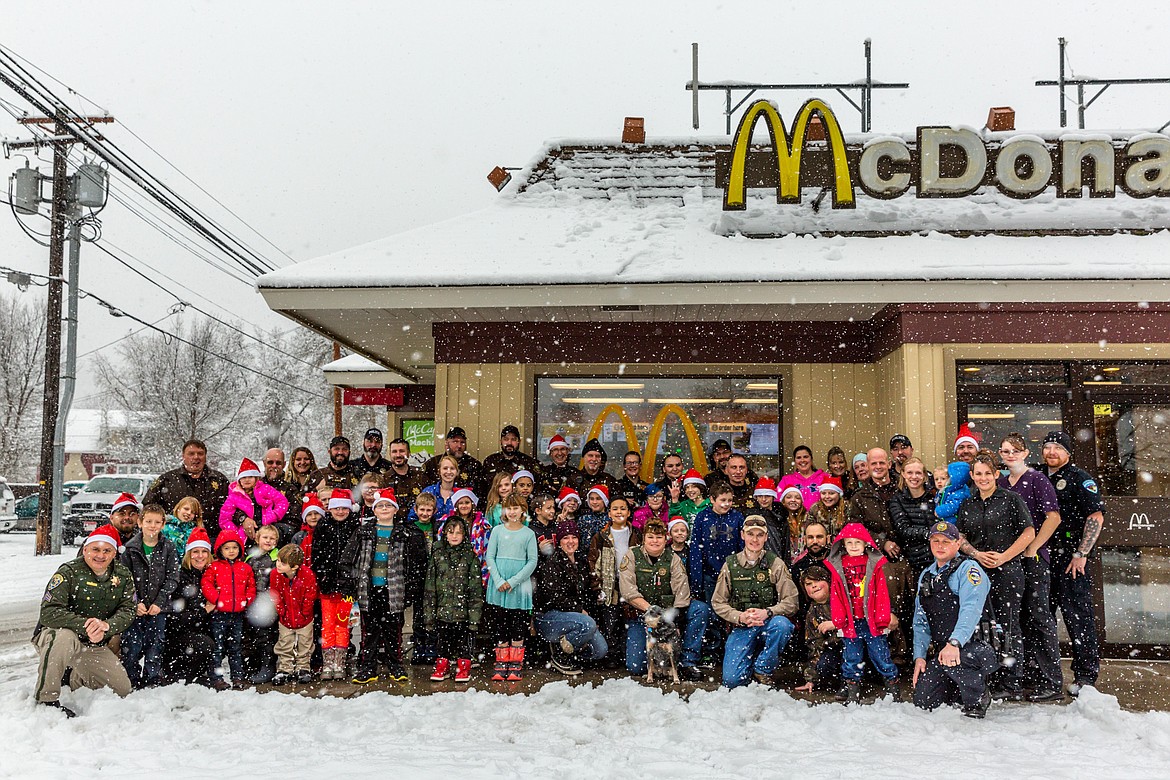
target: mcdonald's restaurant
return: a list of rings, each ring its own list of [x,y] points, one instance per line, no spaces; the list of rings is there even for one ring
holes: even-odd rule
[[[387,429],[409,437],[415,449],[442,448],[441,434],[456,423],[467,431],[469,451],[480,459],[497,450],[502,425],[517,424],[528,450],[547,462],[547,442],[559,432],[575,447],[597,435],[616,475],[626,450],[642,451],[645,477],[673,452],[706,471],[706,449],[726,438],[760,475],[789,473],[791,447],[807,443],[820,467],[833,444],[855,454],[905,433],[929,467],[946,464],[958,425],[966,422],[993,447],[1010,431],[1024,434],[1037,464],[1044,434],[1063,427],[1075,440],[1074,462],[1097,475],[1108,505],[1095,576],[1105,655],[1132,657],[1170,656],[1170,136],[1150,133],[1044,134],[929,126],[883,136],[843,134],[825,102],[807,102],[788,127],[778,110],[762,101],[748,108],[734,136],[551,143],[521,172],[493,172],[501,193],[491,208],[296,265],[261,278],[259,288],[271,308],[344,345],[355,354],[329,367],[330,381],[387,405]]]

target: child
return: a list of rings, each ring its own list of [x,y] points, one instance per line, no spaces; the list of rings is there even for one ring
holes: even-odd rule
[[[625,628],[619,584],[619,567],[628,551],[642,543],[642,533],[629,524],[630,510],[629,503],[624,497],[616,496],[610,503],[606,524],[595,535],[589,546],[587,561],[599,590],[598,602],[591,613],[610,649],[610,653],[606,657],[606,664],[624,664]],[[583,542],[584,533],[581,529],[579,539]]]
[[[511,476],[514,492],[527,501],[533,495],[535,484],[535,478],[532,472],[525,469],[520,469]]]
[[[423,534],[429,551],[436,538],[434,523],[434,518],[437,507],[437,501],[432,494],[423,492],[416,496],[411,512],[416,526]]]
[[[832,609],[830,601],[831,585],[831,575],[824,566],[817,564],[808,568],[801,577],[801,583],[809,605],[805,615],[804,628],[805,643],[809,652],[808,663],[804,671],[805,684],[797,687],[796,691],[809,692],[815,690],[839,690],[841,686],[841,670],[844,659],[842,641],[832,618]]]
[[[949,485],[950,481],[949,472],[947,466],[939,466],[932,470],[932,474],[937,492],[941,492]]]
[[[273,678],[275,661],[274,648],[277,637],[277,622],[268,591],[271,573],[275,566],[278,553],[276,549],[280,534],[276,525],[266,525],[256,531],[256,546],[249,550],[247,560],[253,571],[256,583],[257,599],[249,613],[245,629],[245,658],[248,669],[252,672],[251,679],[252,684],[265,684]]]
[[[279,550],[274,571],[270,572],[270,590],[278,620],[278,637],[274,649],[277,660],[277,672],[271,681],[278,686],[290,683],[295,673],[297,682],[304,685],[313,683],[310,664],[314,646],[314,607],[318,593],[316,578],[305,562],[305,554],[299,546],[290,543]]]
[[[577,513],[581,505],[580,496],[576,489],[570,486],[566,485],[560,491],[556,499],[556,505],[559,511],[556,517],[556,522],[563,522],[576,519]]]
[[[283,519],[288,509],[288,501],[282,492],[259,480],[264,474],[255,463],[244,457],[237,472],[236,481],[229,485],[228,495],[220,509],[219,518],[220,530],[242,528],[248,539],[253,539],[255,532],[259,527],[276,523]]]
[[[948,477],[945,489],[941,489],[936,500],[935,515],[941,519],[948,520],[953,520],[957,514],[960,506],[965,500],[971,497],[970,482],[970,464],[963,461],[950,462],[947,467]]]
[[[360,608],[362,634],[360,654],[352,683],[365,684],[377,681],[379,660],[385,665],[388,677],[397,682],[406,681],[407,675],[401,663],[401,635],[406,607],[420,601],[427,558],[423,535],[412,522],[395,523],[398,505],[393,488],[380,490],[372,505],[373,521],[363,521],[356,539],[357,600]]]
[[[161,683],[166,613],[178,584],[179,570],[179,557],[172,542],[161,535],[166,516],[165,510],[157,504],[150,504],[143,508],[139,530],[126,542],[121,560],[130,570],[134,582],[137,601],[135,619],[122,635],[121,644],[122,661],[133,688],[153,687]],[[145,654],[144,668],[140,671],[139,663]]]
[[[226,690],[229,686],[222,676],[219,665],[226,652],[234,687],[241,689],[246,688],[242,650],[244,614],[256,595],[254,574],[250,566],[242,560],[244,541],[243,533],[239,529],[221,530],[216,540],[214,550],[217,558],[205,571],[202,578],[203,593],[213,610],[211,614],[214,648],[211,674],[213,687],[218,691]]]
[[[649,520],[655,519],[666,525],[669,518],[666,497],[661,485],[657,483],[650,483],[643,491],[646,498],[646,504],[636,509],[633,514],[631,525],[639,530],[643,529]]]
[[[162,532],[163,536],[172,542],[177,552],[185,550],[187,543],[192,532],[195,528],[203,528],[201,503],[194,497],[188,496],[181,499],[175,506],[172,515],[168,515]]]
[[[844,526],[846,521],[847,503],[844,497],[844,487],[840,479],[836,477],[827,477],[819,489],[819,499],[808,512],[805,522],[814,520],[821,523],[828,529],[830,538],[834,538]]]
[[[534,532],[523,523],[528,504],[518,490],[504,501],[504,523],[491,533],[485,561],[490,574],[487,586],[487,603],[492,605],[493,621],[496,637],[494,681],[520,681],[524,657],[524,640],[529,634],[531,616],[533,588],[531,576],[538,562],[538,548]]]
[[[502,522],[503,510],[502,502],[513,490],[512,475],[506,472],[500,472],[495,475],[487,495],[484,516],[490,527],[494,528]]]
[[[686,520],[689,526],[693,527],[694,520],[698,513],[710,506],[710,500],[707,496],[707,488],[705,479],[693,468],[686,471],[682,480],[684,498],[668,507],[670,516],[679,515]]]
[[[427,566],[423,604],[423,612],[426,631],[436,637],[436,663],[430,679],[437,682],[449,679],[451,659],[456,661],[455,682],[462,683],[470,681],[471,665],[471,639],[477,631],[482,613],[484,596],[479,561],[470,545],[465,524],[461,518],[450,518],[445,526],[443,538],[436,543]]]
[[[689,549],[689,542],[690,529],[684,517],[676,516],[671,518],[667,528],[673,554],[680,558],[685,569],[687,564]]]
[[[293,535],[291,542],[301,548],[304,555],[303,565],[311,568],[313,535],[316,528],[325,515],[325,509],[315,494],[309,494],[305,499],[301,513],[302,519],[302,526],[300,531]]]
[[[432,494],[423,492],[417,496],[412,510],[415,526],[423,534],[429,555],[434,548],[436,533],[434,518],[437,506],[436,498]],[[413,610],[411,626],[412,632],[411,664],[430,664],[436,660],[435,636],[421,624],[419,610]]]
[[[373,504],[379,494],[380,486],[380,476],[377,472],[371,471],[362,476],[358,485],[358,495],[361,501],[358,512],[359,520],[366,520],[374,517]]]
[[[587,556],[590,551],[593,538],[597,535],[608,522],[608,509],[610,502],[608,490],[604,485],[596,485],[589,489],[586,495],[586,511],[580,513],[576,520],[580,535],[580,543],[579,554]]]
[[[846,683],[839,696],[847,703],[860,703],[859,685],[866,655],[885,681],[884,692],[892,695],[895,701],[900,701],[897,668],[892,662],[886,635],[890,628],[891,614],[889,594],[883,569],[886,559],[878,550],[868,530],[860,523],[848,523],[834,541],[825,561],[832,576],[830,600],[833,624],[843,633],[843,649],[842,674]]]
[[[452,495],[453,513],[449,516],[457,516],[463,519],[469,530],[471,546],[481,561],[483,581],[486,585],[488,577],[488,569],[485,561],[490,534],[492,530],[488,525],[481,513],[477,512],[478,498],[470,488],[460,488]],[[442,535],[445,518],[437,526],[437,533]],[[514,491],[511,495],[519,495],[518,491]]]
[[[697,515],[693,527],[688,558],[688,573],[692,599],[709,604],[720,572],[727,557],[744,549],[741,533],[744,517],[740,511],[733,508],[734,491],[726,481],[717,481],[711,490],[711,505]]]
[[[321,645],[323,662],[321,680],[344,680],[347,653],[350,642],[349,622],[353,600],[357,593],[353,559],[346,557],[359,526],[351,492],[344,489],[333,489],[328,504],[328,516],[317,525],[313,539],[313,570],[317,579],[320,596],[322,616]]]
[[[209,613],[215,608],[203,596],[202,577],[212,560],[212,545],[204,528],[196,528],[190,534],[181,563],[177,587],[173,595],[166,626],[166,665],[169,679],[211,685],[212,656],[215,646]]]
[[[541,493],[536,495],[529,506],[533,517],[529,525],[537,538],[539,551],[543,554],[550,554],[556,545],[556,528],[559,522],[563,522],[558,517],[556,503],[550,494]]]
[[[749,516],[753,514],[764,518],[767,528],[767,537],[765,543],[765,550],[779,557],[787,566],[793,559],[786,519],[783,522],[773,509],[777,494],[774,481],[767,477],[761,477],[758,481],[753,493],[757,506],[754,511],[746,512]]]
[[[803,528],[807,513],[804,503],[804,496],[801,488],[791,484],[781,493],[780,498],[781,507],[779,513],[783,525],[787,527],[789,550],[799,550]]]

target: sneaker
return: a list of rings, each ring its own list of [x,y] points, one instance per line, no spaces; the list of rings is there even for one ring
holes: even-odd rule
[[[1057,689],[1046,687],[1037,687],[1027,697],[1027,701],[1035,703],[1040,703],[1058,701],[1063,699],[1063,694]]]
[[[352,676],[351,681],[352,683],[361,685],[373,683],[379,681],[379,676],[375,670],[367,669],[361,669]]]
[[[306,670],[301,672],[297,675],[297,683],[303,685],[308,685],[314,683],[313,675],[311,671]]]
[[[232,687],[226,680],[220,679],[212,680],[211,687],[218,692],[228,691]]]
[[[390,679],[396,682],[403,682],[409,679],[407,672],[401,664],[396,662],[392,662],[387,665],[387,671],[386,676]]]
[[[446,658],[439,658],[436,662],[432,673],[429,679],[435,682],[446,681],[450,676],[450,661]]]
[[[291,681],[292,677],[290,674],[283,672],[277,672],[270,681],[273,686],[278,687],[286,685]]]
[[[77,717],[77,713],[71,709],[63,705],[58,701],[49,701],[45,702],[38,702],[39,705],[58,710],[64,713],[67,719],[71,719]]]
[[[465,683],[470,681],[472,663],[470,659],[458,659],[456,671],[454,677],[454,682],[459,683]]]
[[[985,690],[981,699],[977,704],[969,706],[962,707],[962,715],[969,718],[976,719],[984,719],[988,708],[992,700],[991,692]]]
[[[705,676],[701,670],[694,666],[678,666],[678,672],[680,679],[689,682],[700,682],[704,680]]]
[[[567,676],[576,676],[582,673],[580,665],[576,663],[572,655],[563,651],[563,645],[554,645],[551,660],[552,666],[559,672]]]

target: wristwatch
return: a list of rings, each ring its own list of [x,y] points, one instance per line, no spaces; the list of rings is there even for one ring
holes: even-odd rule
[[[1072,553],[1072,557],[1078,559],[1085,558],[1087,555],[1079,550],[1077,550]]]
[[[947,644],[955,647],[960,649],[960,642],[956,639],[952,638],[947,641]]]

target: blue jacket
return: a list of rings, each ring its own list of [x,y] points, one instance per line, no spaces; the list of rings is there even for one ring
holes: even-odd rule
[[[941,491],[936,501],[935,513],[939,518],[952,521],[957,514],[961,503],[971,496],[970,487],[970,464],[963,461],[957,461],[948,464],[947,469],[950,480],[948,486]]]
[[[422,492],[430,494],[435,498],[436,504],[436,508],[433,516],[433,523],[450,514],[454,511],[453,502],[449,499],[444,499],[441,494],[441,488],[439,483],[435,483],[423,489]],[[412,504],[412,506],[406,518],[412,522],[418,519]]]
[[[741,535],[744,516],[738,509],[733,508],[725,515],[717,515],[711,507],[707,507],[697,514],[693,526],[688,557],[688,575],[693,599],[705,600],[704,574],[709,574],[712,581],[717,577],[728,556],[741,551],[744,545]]]
[[[940,638],[940,641],[957,640],[961,646],[967,644],[978,627],[990,589],[989,578],[977,562],[966,558],[950,576],[947,583],[951,590],[958,595],[960,603],[957,621],[950,637]],[[919,599],[916,595],[913,624],[914,642],[914,658],[925,658],[932,639],[928,619]],[[924,578],[936,575],[940,569],[935,561],[924,570],[918,581],[919,590]]]

